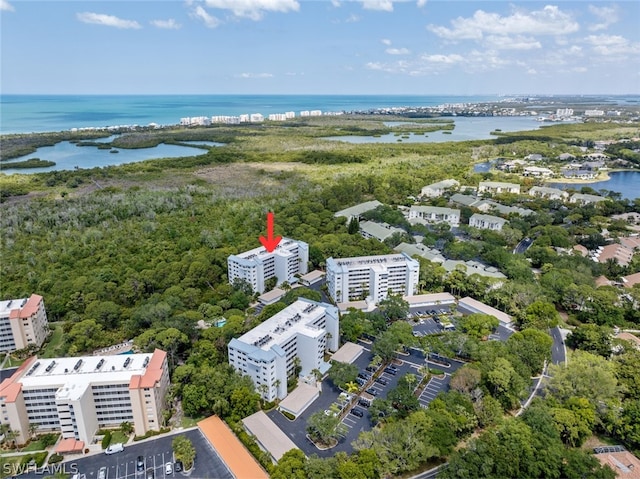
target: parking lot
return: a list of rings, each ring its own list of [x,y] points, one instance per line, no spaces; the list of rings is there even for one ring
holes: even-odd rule
[[[232,479],[233,476],[198,429],[193,429],[182,433],[126,445],[123,452],[107,455],[103,453],[68,461],[64,470],[85,475],[86,479],[97,479],[99,471],[103,466],[107,469],[105,479],[147,479],[148,471],[152,470],[154,479],[176,479],[184,476],[183,472],[174,472],[166,475],[165,466],[167,462],[174,462],[171,444],[173,438],[182,434],[191,440],[196,451],[196,457],[193,468],[189,475],[193,478],[211,478]],[[32,472],[18,476],[27,479],[42,479],[43,473]],[[144,459],[144,468],[142,472],[136,472],[136,458],[141,455]]]
[[[427,335],[438,334],[442,332],[442,328],[433,318],[429,317],[424,317],[419,319],[419,323],[412,326],[413,327],[414,335],[419,337]]]
[[[448,391],[451,377],[450,375],[446,375],[442,378],[432,377],[420,395],[418,399],[422,407],[427,407],[432,400],[436,398],[439,393]]]

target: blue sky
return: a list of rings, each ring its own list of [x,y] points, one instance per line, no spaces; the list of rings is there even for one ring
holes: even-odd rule
[[[640,94],[640,1],[598,2],[581,1],[543,2],[396,0],[240,0],[36,1],[0,0],[1,93],[100,94],[140,93],[209,94],[462,94]]]

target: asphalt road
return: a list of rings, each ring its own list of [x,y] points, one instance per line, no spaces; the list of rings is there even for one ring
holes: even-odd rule
[[[525,252],[532,244],[534,240],[533,238],[525,238],[517,244],[512,253],[516,254],[520,254]]]
[[[77,473],[84,474],[87,479],[96,479],[101,466],[107,468],[106,479],[146,479],[146,472],[136,474],[136,460],[138,456],[143,456],[145,460],[145,470],[153,469],[155,479],[179,479],[184,476],[193,479],[233,479],[233,476],[213,449],[210,444],[197,428],[183,433],[166,436],[142,442],[126,445],[123,452],[111,455],[102,453],[76,459],[63,463],[58,470],[71,474]],[[165,474],[165,462],[173,462],[173,456],[171,442],[177,435],[184,435],[192,441],[196,451],[196,456],[194,467],[188,477],[182,473]],[[26,479],[40,479],[44,476],[53,474],[53,468],[45,471],[31,472],[17,476]]]
[[[551,360],[553,364],[559,364],[566,361],[566,350],[564,344],[564,340],[561,331],[559,327],[555,327],[550,330],[550,333],[553,339],[552,352],[552,358]]]

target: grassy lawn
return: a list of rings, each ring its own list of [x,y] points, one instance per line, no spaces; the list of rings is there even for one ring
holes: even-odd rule
[[[185,417],[182,418],[182,422],[181,424],[183,428],[188,428],[196,426],[198,422],[205,418],[205,416],[195,418]]]
[[[42,351],[39,356],[45,358],[58,357],[62,355],[59,351],[62,344],[63,336],[63,331],[61,323],[50,323],[49,325],[53,332],[52,333],[49,340]]]
[[[4,456],[0,456],[0,477],[2,478],[14,475],[13,473],[18,471],[14,468],[17,468],[20,462],[21,456],[9,456],[11,457]]]
[[[10,355],[8,359],[5,363],[5,368],[19,367],[25,360],[26,359],[17,359],[11,356]]]
[[[40,451],[45,449],[41,442],[42,441],[37,440],[36,441],[32,441],[29,445],[22,449],[23,452],[32,451]]]
[[[112,438],[110,444],[124,443],[123,444],[127,443],[129,436],[126,435],[119,430],[115,430],[117,431],[112,431]]]

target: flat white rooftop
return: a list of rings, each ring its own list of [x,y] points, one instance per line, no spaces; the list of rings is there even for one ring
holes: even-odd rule
[[[390,264],[402,262],[413,261],[411,258],[404,254],[400,253],[401,254],[394,254],[358,257],[335,259],[332,260],[339,266],[366,266]]]
[[[288,238],[283,237],[278,245],[275,250],[271,252],[267,252],[266,248],[262,246],[243,252],[237,254],[234,256],[244,259],[264,258],[274,253],[279,253],[290,254],[288,251],[298,245],[298,241]]]
[[[141,354],[129,354],[110,356],[93,356],[47,359],[38,359],[17,381],[21,383],[24,390],[47,387],[55,387],[62,388],[58,393],[58,397],[79,397],[89,384],[107,384],[128,383],[133,375],[143,375],[151,358],[152,353],[145,353]]]
[[[248,429],[250,433],[254,435],[260,443],[273,457],[278,462],[286,452],[292,449],[298,449],[295,444],[262,410],[242,420],[244,426]],[[285,399],[289,398],[293,393]]]
[[[0,301],[0,317],[8,317],[11,311],[15,309],[19,309],[23,307],[27,302],[28,298],[22,298],[20,299],[8,300]]]
[[[238,341],[247,344],[252,344],[266,351],[270,349],[273,344],[280,344],[293,335],[304,331],[306,335],[313,334],[320,334],[325,330],[316,327],[311,324],[324,315],[329,305],[324,305],[300,299],[275,315],[238,338]]]

